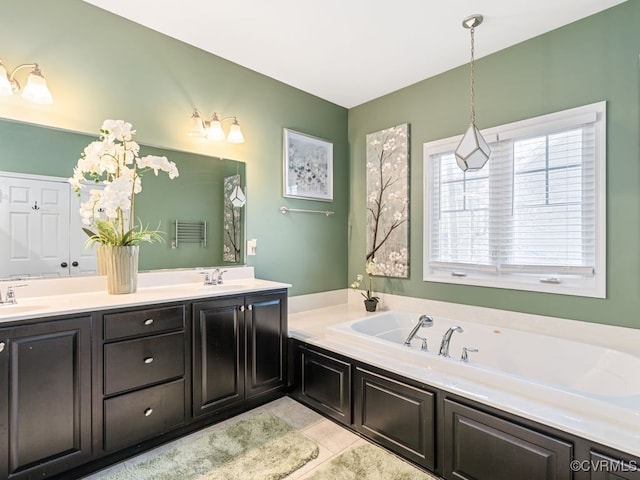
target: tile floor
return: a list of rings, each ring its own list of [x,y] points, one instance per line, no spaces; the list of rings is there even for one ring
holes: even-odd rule
[[[302,480],[309,477],[316,468],[338,455],[348,448],[360,444],[367,443],[367,441],[348,430],[325,418],[319,414],[288,397],[284,397],[207,428],[132,458],[122,463],[113,466],[84,478],[83,480],[98,480],[104,478],[106,474],[116,471],[126,464],[131,464],[141,461],[162,451],[173,448],[180,442],[190,439],[208,435],[213,432],[224,428],[230,424],[259,412],[270,412],[278,416],[305,435],[317,443],[319,447],[319,453],[317,458],[311,461],[286,478],[286,480]]]

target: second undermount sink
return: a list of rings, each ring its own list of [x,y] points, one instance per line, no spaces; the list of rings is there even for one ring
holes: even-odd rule
[[[248,286],[243,284],[218,284],[214,285],[201,285],[199,290],[205,290],[213,293],[218,292],[223,292],[237,290],[242,290],[248,288]]]
[[[42,305],[37,305],[23,304],[18,303],[14,304],[0,304],[0,316],[9,315],[17,315],[46,308],[46,306]]]

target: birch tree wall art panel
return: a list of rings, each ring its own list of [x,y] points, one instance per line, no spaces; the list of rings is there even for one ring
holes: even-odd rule
[[[333,143],[308,135],[288,129],[284,129],[284,196],[288,197],[327,201],[333,201]]]
[[[408,278],[409,272],[409,124],[404,124],[366,135],[366,154],[367,216],[366,261],[375,260],[375,274],[390,277]]]
[[[243,220],[242,215],[242,208],[246,202],[246,197],[241,186],[241,176],[238,174],[224,178],[224,217],[223,262],[239,263],[242,259],[242,253],[241,249],[243,244],[242,233]]]

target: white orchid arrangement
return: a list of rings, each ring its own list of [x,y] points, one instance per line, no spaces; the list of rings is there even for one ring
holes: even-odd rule
[[[368,288],[366,288],[366,295],[364,292],[360,292],[363,297],[367,300],[379,301],[379,297],[373,295],[372,278],[376,271],[376,263],[375,259],[371,259],[366,265],[365,270],[367,274],[368,280]],[[354,291],[360,287],[361,282],[363,282],[364,278],[363,274],[358,274],[355,280],[350,286]]]
[[[69,178],[69,182],[78,194],[88,180],[98,184],[103,184],[104,188],[89,190],[89,199],[81,204],[80,213],[84,224],[96,229],[82,228],[89,236],[89,243],[118,246],[138,245],[141,241],[163,241],[160,231],[148,229],[134,223],[135,194],[142,192],[141,176],[144,172],[153,170],[157,177],[159,171],[165,171],[171,180],[178,176],[178,170],[174,162],[170,162],[166,157],[151,156],[139,157],[140,146],[132,139],[136,132],[130,123],[120,120],[105,120],[100,130],[100,140],[90,143],[84,150],[73,171],[73,177]]]

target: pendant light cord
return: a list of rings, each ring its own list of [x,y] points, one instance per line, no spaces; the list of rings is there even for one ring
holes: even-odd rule
[[[475,40],[474,38],[475,28],[473,25],[470,29],[471,45],[471,57],[470,68],[471,72],[470,77],[470,92],[471,108],[470,123],[475,125],[475,64],[474,60],[475,50]]]

